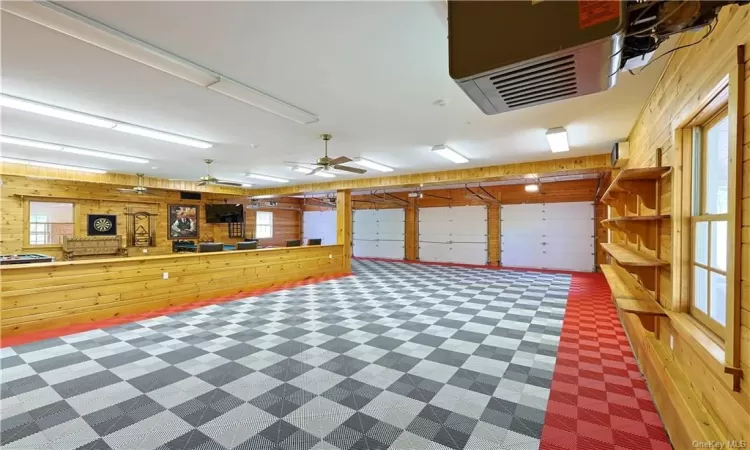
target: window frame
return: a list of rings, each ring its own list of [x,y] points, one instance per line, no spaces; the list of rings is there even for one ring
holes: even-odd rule
[[[692,182],[690,188],[690,202],[691,206],[690,223],[690,269],[689,273],[690,285],[690,290],[688,310],[691,315],[714,334],[723,342],[726,337],[726,327],[710,316],[712,300],[711,279],[711,274],[715,273],[724,276],[729,285],[729,272],[712,266],[712,223],[725,222],[729,229],[730,204],[726,213],[706,213],[707,177],[708,166],[707,162],[708,148],[707,139],[708,131],[725,119],[729,120],[728,104],[724,104],[716,112],[706,119],[692,126],[693,142],[692,155]],[[707,273],[706,280],[706,313],[696,306],[696,282],[695,271],[696,267],[704,269]],[[706,264],[697,262],[696,245],[697,229],[698,223],[707,222],[707,237]],[[724,301],[727,314],[730,307],[729,291]],[[732,244],[730,233],[727,233],[727,250]],[[728,166],[727,178],[731,177],[731,170]],[[725,317],[726,323],[729,317]]]
[[[256,211],[255,232],[255,237],[259,239],[269,239],[273,238],[274,230],[274,216],[272,211]],[[259,219],[261,216],[268,217],[268,223],[262,223]],[[260,227],[268,228],[268,234],[262,233],[261,234]]]
[[[22,247],[30,249],[51,248],[58,248],[62,247],[62,242],[56,243],[47,242],[50,238],[52,231],[52,225],[58,224],[65,225],[71,225],[73,228],[72,236],[77,236],[76,220],[79,212],[77,203],[71,200],[65,199],[38,199],[34,198],[24,202],[24,217],[23,242]],[[40,222],[32,221],[33,217],[48,216],[40,214],[31,214],[31,207],[32,203],[48,203],[69,204],[72,209],[72,222]],[[40,236],[44,236],[45,243],[40,244],[32,242],[32,236]],[[43,226],[44,232],[32,231],[32,225]]]

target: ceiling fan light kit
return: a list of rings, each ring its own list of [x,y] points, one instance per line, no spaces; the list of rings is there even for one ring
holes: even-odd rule
[[[315,175],[330,178],[335,176],[330,170],[336,170],[359,174],[363,174],[367,172],[366,170],[344,165],[343,164],[349,162],[353,162],[352,158],[346,156],[342,156],[335,158],[328,157],[328,143],[332,138],[331,134],[326,133],[319,136],[324,142],[324,156],[317,159],[315,163],[285,161],[286,164],[293,164],[292,170],[309,175]],[[306,166],[312,167],[312,169],[305,169]]]

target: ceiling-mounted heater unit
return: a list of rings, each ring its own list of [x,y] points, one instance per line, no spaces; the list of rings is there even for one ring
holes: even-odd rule
[[[607,90],[615,85],[627,18],[626,5],[624,1],[565,1],[543,0],[517,1],[480,1],[448,0],[449,46],[449,70],[451,76],[484,113],[490,115]]]

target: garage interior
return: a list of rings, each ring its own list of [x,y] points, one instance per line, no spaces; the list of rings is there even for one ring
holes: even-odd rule
[[[451,0],[415,2],[4,2],[0,5],[2,84],[0,99],[0,443],[4,449],[95,450],[521,450],[745,448],[750,437],[750,127],[750,5],[745,1],[468,2]]]

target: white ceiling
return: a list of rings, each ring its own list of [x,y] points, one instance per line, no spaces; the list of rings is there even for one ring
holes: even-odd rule
[[[196,178],[204,173],[203,158],[214,158],[214,176],[242,181],[241,173],[250,171],[293,179],[297,182],[323,179],[292,172],[283,160],[312,161],[323,153],[319,133],[332,132],[331,156],[362,156],[396,168],[394,174],[451,169],[460,167],[430,152],[431,145],[447,143],[472,160],[461,168],[609,152],[612,143],[626,137],[662,70],[666,57],[636,77],[622,73],[616,87],[607,92],[493,116],[484,116],[448,76],[447,27],[438,2],[133,2],[65,2],[63,6],[318,115],[320,122],[305,126],[268,113],[157,70],[12,15],[2,12],[2,91],[7,94],[121,121],[213,142],[214,148],[201,150],[7,109],[2,112],[3,134],[149,158],[153,163],[141,165],[4,145],[3,155],[101,168],[113,171],[176,178]],[[567,154],[551,154],[545,136],[546,128],[566,126],[572,150]],[[274,183],[253,180],[253,185],[270,186]],[[434,106],[436,99],[445,99],[447,106]],[[381,176],[380,172],[370,171],[364,176]]]

